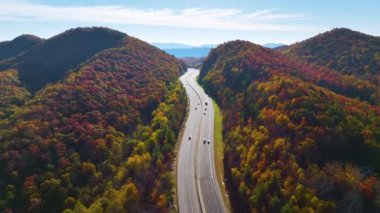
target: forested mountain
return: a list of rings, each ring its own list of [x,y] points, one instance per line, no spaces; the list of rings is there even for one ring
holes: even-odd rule
[[[69,30],[63,33],[41,42],[22,54],[10,59],[0,62],[0,70],[4,70],[10,68],[18,70],[20,80],[26,87],[29,91],[34,92],[40,89],[48,83],[55,82],[61,79],[69,69],[74,69],[80,64],[89,59],[97,53],[105,49],[116,47],[120,46],[122,40],[126,35],[123,33],[106,28],[92,27],[94,28],[77,28]]]
[[[43,41],[41,38],[31,35],[23,35],[16,38],[11,41],[8,41],[0,42],[0,61],[5,59],[14,57],[23,52],[29,49],[35,45]]]
[[[325,87],[339,94],[366,101],[372,104],[376,104],[380,103],[380,91],[378,85],[368,80],[358,78],[352,75],[346,75],[336,71],[325,68],[321,66],[310,65],[296,60],[292,60],[285,56],[269,49],[264,48],[258,45],[254,45],[241,41],[234,43],[228,43],[224,46],[230,48],[228,52],[223,54],[221,53],[226,49],[220,49],[213,51],[215,54],[210,54],[207,61],[203,63],[204,70],[208,70],[215,61],[216,59],[215,55],[220,55],[225,61],[225,66],[229,67],[234,72],[237,68],[237,61],[230,59],[243,54],[247,51],[249,51],[251,55],[250,56],[256,60],[253,62],[246,58],[244,66],[251,66],[260,69],[267,69],[267,67],[271,67],[279,72],[285,72],[290,75],[297,77],[305,81],[311,82],[323,87]],[[247,78],[243,79],[231,79],[230,84],[240,84],[243,89],[248,86],[251,79]]]
[[[343,28],[337,28],[309,39],[289,46],[281,50],[286,55],[290,57],[330,68],[346,74],[351,74],[359,76],[378,74],[380,73],[380,38]]]
[[[378,177],[380,170],[380,108],[369,103],[378,101],[378,87],[370,82],[317,66],[311,66],[288,58],[276,52],[245,41],[234,41],[223,44],[212,50],[203,63],[199,80],[209,94],[216,99],[223,112],[223,134],[225,147],[224,162],[227,185],[234,210],[240,212],[331,212],[374,212],[380,205],[380,183]]]
[[[38,91],[33,97],[22,87],[17,79],[17,71],[12,70],[0,72],[1,78],[0,85],[1,89],[0,123],[0,211],[9,210],[16,212],[103,212],[131,212],[158,211],[167,212],[173,205],[174,179],[171,166],[174,158],[174,148],[181,125],[185,115],[187,101],[183,89],[179,84],[178,78],[184,65],[162,51],[139,40],[114,31],[93,29],[72,29],[35,47],[22,57],[25,61],[13,67],[25,68],[28,62],[38,68],[38,63],[33,64],[33,60],[39,60],[44,71],[64,70],[59,66],[65,61],[72,67],[91,55],[105,48],[116,46],[99,52],[58,82],[50,84]],[[50,51],[56,53],[49,62]],[[76,51],[73,45],[80,45]],[[33,51],[37,56],[29,55]]]

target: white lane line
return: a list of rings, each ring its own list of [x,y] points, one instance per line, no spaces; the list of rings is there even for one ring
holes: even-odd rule
[[[204,208],[203,199],[201,199],[202,194],[198,192],[201,190],[200,184],[197,177],[197,164],[196,159],[197,161],[198,146],[195,144],[196,149],[194,155],[193,154],[194,160],[195,179],[196,185],[196,192],[199,203],[201,208],[200,208],[202,213],[205,210],[203,210]],[[187,81],[189,85],[197,96],[199,100],[200,106],[199,112],[203,113],[202,112],[203,105],[202,100],[200,96],[192,84],[193,82],[190,83],[188,79],[187,80]],[[194,81],[195,83],[196,72],[191,76],[190,81]],[[202,124],[202,114],[199,121],[200,124]],[[199,130],[198,141],[198,145],[199,143],[200,131]],[[195,141],[194,143],[196,143]]]
[[[189,172],[191,172],[191,169],[185,169],[187,175],[178,182],[182,183],[185,179],[185,183],[181,186],[179,191],[183,191],[181,190],[184,186],[186,189],[187,199],[182,200],[178,203],[185,204],[189,204],[186,208],[181,210],[186,212],[189,211],[193,211],[195,210],[193,204],[195,204],[194,196],[191,196],[191,190],[188,189],[194,189],[193,187],[189,188],[191,184],[186,184],[191,182],[194,187],[194,178],[191,178],[191,175],[189,175]],[[189,135],[185,135],[185,137],[182,142],[185,143],[180,152],[181,153],[187,153],[182,155],[190,159],[194,156],[191,155],[191,146],[186,139]],[[189,115],[189,118],[194,117],[194,112],[191,108],[192,103],[195,97],[193,91],[187,87],[187,92],[190,99],[190,113],[192,116]],[[188,119],[189,125],[187,129],[189,131],[184,131],[188,133],[190,132],[187,132],[193,130],[193,135],[194,133],[194,129],[196,125],[193,123],[199,119]],[[187,167],[181,167],[184,168],[189,168],[189,162],[191,162],[191,160],[184,160],[186,161],[180,165],[183,165]],[[189,78],[192,75],[187,75],[184,80]],[[200,199],[196,196],[198,196],[198,192],[195,193],[196,199]],[[199,211],[199,205],[196,207],[198,207],[197,212]],[[186,148],[190,146],[190,150]],[[186,205],[182,205],[183,208]],[[184,202],[187,200],[189,202]],[[184,159],[183,157],[180,159]],[[187,164],[188,166],[185,165]],[[183,173],[182,171],[181,174]]]

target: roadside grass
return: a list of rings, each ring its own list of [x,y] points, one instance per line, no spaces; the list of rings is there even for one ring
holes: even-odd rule
[[[218,181],[221,191],[222,192],[224,201],[228,210],[228,212],[231,208],[227,192],[225,187],[224,178],[224,168],[223,164],[224,154],[224,149],[222,132],[223,128],[222,115],[221,111],[219,107],[214,100],[213,102],[214,112],[214,141],[215,149],[214,149],[216,173]]]

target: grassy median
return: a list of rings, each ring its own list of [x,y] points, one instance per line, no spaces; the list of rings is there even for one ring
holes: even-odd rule
[[[214,114],[214,131],[215,149],[214,147],[215,155],[215,164],[218,182],[219,185],[228,211],[230,210],[230,205],[224,182],[224,165],[223,167],[224,151],[223,138],[222,134],[223,126],[222,114],[218,105],[213,100]]]

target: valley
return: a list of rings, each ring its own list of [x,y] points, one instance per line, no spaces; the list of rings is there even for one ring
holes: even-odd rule
[[[265,47],[246,40],[233,40],[211,47],[207,46],[194,56],[185,52],[194,50],[184,45],[173,43],[160,43],[161,49],[125,33],[102,27],[81,27],[68,30],[46,39],[27,34],[0,43],[0,212],[206,212],[377,212],[380,207],[380,56],[380,37],[344,28],[336,28],[293,44],[272,43]],[[164,48],[186,49],[180,57]]]

